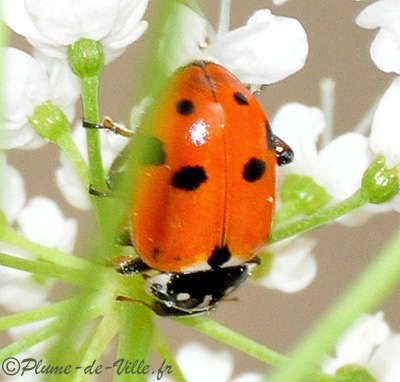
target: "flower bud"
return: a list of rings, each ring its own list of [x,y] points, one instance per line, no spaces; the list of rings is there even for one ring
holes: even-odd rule
[[[81,78],[89,78],[99,75],[104,65],[104,55],[103,48],[100,42],[91,39],[81,38],[76,42],[68,46],[68,57],[70,66],[75,75]]]
[[[54,143],[59,143],[60,138],[69,132],[69,122],[67,118],[63,112],[56,106],[52,102],[48,101],[38,106],[34,109],[34,114],[29,118],[29,122],[38,134],[44,139]]]
[[[284,203],[289,202],[296,205],[296,210],[300,213],[311,214],[322,208],[331,198],[324,188],[315,183],[313,179],[309,176],[289,175],[284,180],[281,193],[281,198]]]
[[[335,374],[338,376],[343,376],[348,377],[349,381],[356,382],[377,382],[365,368],[361,366],[357,365],[350,364],[342,367],[337,370]]]
[[[366,170],[363,175],[361,188],[368,196],[370,203],[377,204],[383,203],[394,197],[399,191],[399,166],[392,169],[387,169],[384,155],[379,155]]]

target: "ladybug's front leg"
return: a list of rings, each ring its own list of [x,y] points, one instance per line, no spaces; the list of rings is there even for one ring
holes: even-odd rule
[[[151,269],[148,265],[143,262],[140,258],[134,258],[127,256],[121,256],[114,259],[114,265],[117,271],[118,272],[123,275],[126,276],[134,275],[138,273],[142,273]]]
[[[113,121],[110,117],[105,117],[102,123],[103,124],[97,124],[93,123],[83,120],[83,128],[102,129],[111,131],[114,133],[128,138],[132,138],[133,132],[123,127],[117,123]]]

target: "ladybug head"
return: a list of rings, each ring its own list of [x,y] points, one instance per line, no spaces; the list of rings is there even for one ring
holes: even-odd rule
[[[146,280],[146,292],[156,300],[154,307],[154,311],[161,316],[190,316],[204,314],[214,309],[220,300],[237,288],[249,275],[258,263],[255,261],[251,261],[240,265],[229,267],[212,269],[203,271],[187,273],[170,273],[168,272],[153,276]]]

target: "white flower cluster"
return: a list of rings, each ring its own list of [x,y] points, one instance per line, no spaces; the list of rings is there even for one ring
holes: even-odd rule
[[[229,31],[229,7],[222,7],[219,27],[217,32],[204,17],[187,6],[176,2],[166,25],[166,30],[173,30],[176,35],[168,35],[168,41],[162,41],[161,52],[165,55],[169,73],[194,60],[210,60],[218,63],[230,70],[244,83],[249,85],[255,90],[261,86],[279,81],[298,71],[304,66],[308,52],[307,36],[300,22],[295,19],[281,16],[274,16],[269,9],[258,10],[252,15],[245,26]]]
[[[323,112],[318,108],[296,103],[290,103],[282,106],[271,123],[274,133],[288,143],[295,152],[295,161],[291,164],[280,168],[279,175],[280,184],[290,174],[309,176],[319,185],[323,187],[331,197],[331,204],[339,202],[354,194],[360,187],[364,171],[379,154],[383,154],[388,168],[400,166],[400,113],[398,112],[400,96],[400,77],[397,77],[385,92],[372,116],[371,130],[368,137],[363,134],[364,127],[348,132],[333,139],[321,148],[320,139],[324,134],[331,135]],[[371,46],[371,57],[381,71],[400,73],[400,0],[380,0],[368,6],[356,19],[358,25],[365,28],[381,28]],[[272,272],[261,282],[270,287],[286,291],[290,285],[282,281],[295,272],[299,277],[296,284],[296,278],[290,278],[293,283],[291,291],[299,290],[312,281],[316,272],[315,260],[312,254],[314,242],[310,240],[309,244],[305,246],[303,237],[289,239],[276,245],[267,247],[266,251],[274,254]],[[351,226],[362,224],[378,213],[390,211],[400,212],[400,195],[397,195],[388,202],[380,204],[369,204],[339,219],[338,222]],[[290,266],[275,266],[289,256],[298,261],[290,262]]]
[[[328,373],[334,374],[339,368],[352,364],[364,367],[374,377],[377,382],[398,382],[400,373],[400,334],[392,331],[384,320],[382,311],[372,315],[363,315],[342,337],[337,343],[336,348],[336,357],[327,358],[322,366],[323,370]]]
[[[191,382],[203,382],[207,381],[214,382],[261,382],[264,380],[262,374],[251,372],[243,373],[232,379],[232,376],[234,367],[232,354],[228,350],[213,351],[198,342],[190,342],[179,348],[176,357],[177,362],[187,380]],[[165,374],[162,379],[169,382],[173,380]],[[157,380],[155,376],[151,376],[148,382],[154,382]]]

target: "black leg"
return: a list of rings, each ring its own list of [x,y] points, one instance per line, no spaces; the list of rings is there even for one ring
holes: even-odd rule
[[[123,275],[128,276],[143,272],[144,272],[150,269],[150,267],[146,264],[139,258],[124,257],[120,257],[120,258],[115,259],[115,266],[117,271]]]
[[[105,117],[102,124],[97,124],[93,123],[83,120],[83,127],[86,128],[99,129],[103,129],[111,131],[116,134],[119,135],[129,138],[131,138],[133,134],[130,130],[128,130],[116,123],[109,117]]]

